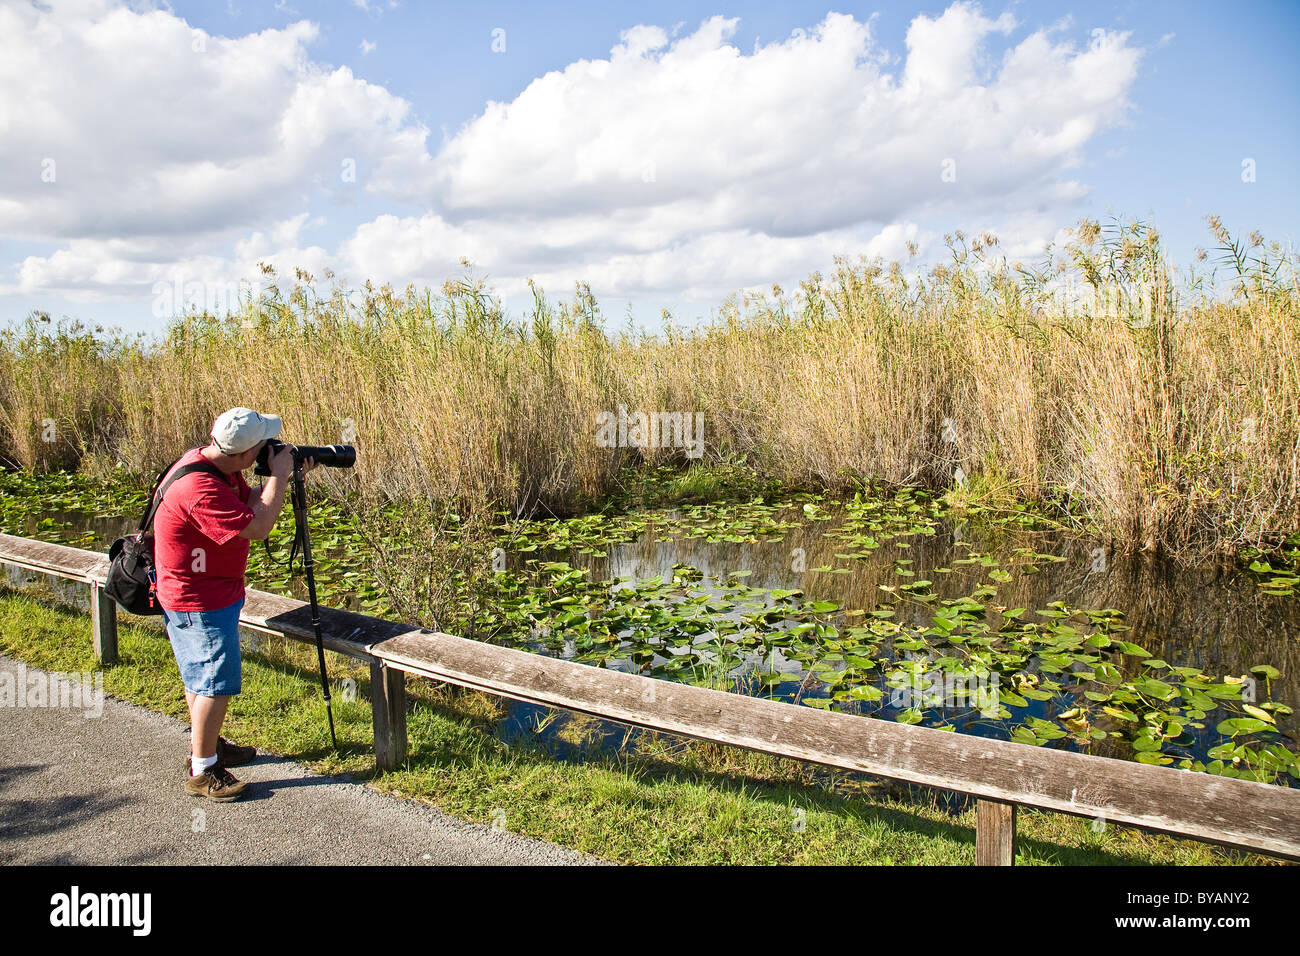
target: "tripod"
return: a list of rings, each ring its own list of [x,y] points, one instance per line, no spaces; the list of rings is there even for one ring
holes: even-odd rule
[[[326,669],[319,609],[314,576],[314,565],[311,551],[307,517],[307,505],[305,484],[301,461],[296,460],[292,476],[292,498],[296,529],[295,545],[301,547],[308,588],[311,619],[317,650],[323,696],[326,708],[332,746],[334,750],[338,749],[332,713],[331,698]]]

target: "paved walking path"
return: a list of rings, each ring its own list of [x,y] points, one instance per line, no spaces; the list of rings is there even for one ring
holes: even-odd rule
[[[382,795],[357,784],[322,776],[282,758],[263,756],[235,773],[254,784],[242,800],[224,805],[188,795],[183,788],[181,761],[188,750],[188,727],[174,719],[106,696],[100,717],[90,719],[80,708],[0,706],[0,864],[570,864],[601,862],[564,848],[450,817],[431,807]],[[0,654],[0,688],[26,671],[28,685],[46,673]]]

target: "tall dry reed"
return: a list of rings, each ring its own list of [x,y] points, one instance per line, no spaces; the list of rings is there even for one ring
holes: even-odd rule
[[[216,413],[238,403],[282,414],[287,437],[317,443],[351,440],[361,452],[350,486],[383,499],[444,498],[481,511],[570,512],[607,495],[621,465],[641,460],[688,463],[681,448],[607,448],[597,442],[596,414],[613,410],[703,412],[707,460],[739,461],[790,483],[842,491],[868,480],[1011,495],[1085,518],[1095,533],[1119,546],[1196,556],[1249,546],[1271,547],[1300,527],[1300,302],[1294,263],[1256,237],[1239,243],[1211,221],[1232,287],[1211,289],[1203,276],[1176,290],[1153,229],[1086,223],[1038,269],[1007,266],[991,237],[952,239],[952,260],[919,276],[876,262],[839,260],[831,274],[811,276],[796,293],[731,299],[709,326],[654,335],[608,334],[590,291],[581,285],[570,303],[552,303],[537,289],[528,315],[511,321],[481,281],[450,281],[438,292],[367,287],[352,297],[336,286],[321,297],[310,280],[272,291],[232,316],[190,315],[155,340],[116,338],[34,317],[0,341],[0,454],[25,467],[149,472],[204,436]]]

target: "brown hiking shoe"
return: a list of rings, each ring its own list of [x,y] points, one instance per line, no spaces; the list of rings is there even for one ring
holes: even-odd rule
[[[219,763],[226,767],[242,765],[249,763],[256,757],[257,751],[253,747],[234,744],[220,736],[215,753]],[[191,757],[187,754],[183,764],[186,777],[192,776]]]
[[[254,747],[234,744],[223,737],[219,737],[216,752],[219,763],[226,767],[243,765],[252,761],[258,753]]]
[[[248,783],[237,779],[219,762],[202,774],[189,776],[185,785],[187,792],[195,796],[205,796],[217,802],[227,802],[239,799],[247,789]]]

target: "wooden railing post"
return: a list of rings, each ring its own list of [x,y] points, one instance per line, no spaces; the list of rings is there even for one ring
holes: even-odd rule
[[[1016,805],[981,799],[976,803],[976,866],[1009,866],[1014,865],[1016,828]]]
[[[118,663],[116,602],[106,594],[102,586],[92,582],[89,586],[90,592],[90,610],[92,625],[92,635],[95,654],[100,663],[106,665]]]
[[[376,659],[370,664],[374,739],[377,769],[381,772],[388,772],[405,763],[407,754],[405,672],[391,667]]]

